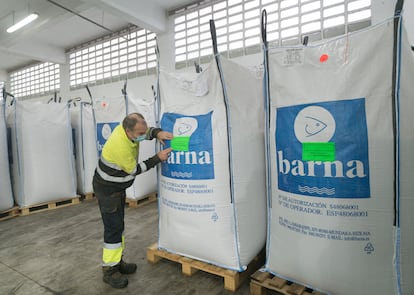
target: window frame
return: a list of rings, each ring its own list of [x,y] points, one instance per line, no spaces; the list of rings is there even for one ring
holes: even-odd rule
[[[10,92],[17,98],[25,98],[50,94],[60,90],[60,65],[55,63],[47,62],[37,63],[15,71],[10,73]]]
[[[71,90],[82,88],[86,85],[90,86],[110,83],[122,80],[126,78],[132,78],[156,73],[156,55],[155,51],[156,45],[155,39],[157,34],[145,29],[132,25],[114,34],[109,35],[86,43],[67,51],[69,63],[69,81]]]
[[[195,62],[200,63],[208,62],[212,57],[212,47],[208,22],[212,17],[215,22],[218,51],[223,55],[230,58],[257,53],[262,50],[260,29],[261,13],[265,8],[267,12],[267,40],[274,46],[296,45],[301,44],[306,36],[310,42],[329,38],[370,26],[372,17],[372,0],[284,0],[280,1],[268,0],[202,0],[169,12],[169,16],[173,18],[174,34],[174,46],[175,68],[191,67]],[[368,10],[367,17],[350,22],[349,17]],[[342,20],[343,22],[332,26],[331,22]]]

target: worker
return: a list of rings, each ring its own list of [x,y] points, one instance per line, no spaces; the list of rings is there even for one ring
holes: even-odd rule
[[[136,176],[154,167],[159,163],[168,159],[171,148],[163,149],[152,157],[138,164],[138,159],[139,143],[144,140],[150,140],[157,138],[160,143],[164,145],[164,140],[171,140],[173,136],[170,132],[162,131],[160,128],[148,127],[144,117],[138,113],[132,113],[125,117],[122,123],[115,128],[103,147],[101,156],[94,174],[93,181],[93,189],[98,201],[104,227],[103,266],[102,264],[103,276],[103,281],[115,288],[125,288],[128,284],[128,278],[123,274],[131,274],[136,272],[137,266],[135,263],[126,263],[123,259],[123,251],[125,246],[124,231],[124,210],[126,198],[126,188],[132,185]]]

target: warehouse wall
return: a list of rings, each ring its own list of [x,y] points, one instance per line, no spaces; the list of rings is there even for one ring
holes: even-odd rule
[[[158,35],[158,39],[160,51],[160,63],[161,67],[169,71],[174,71],[175,67],[174,56],[174,32],[173,17],[168,19],[168,31]],[[128,85],[128,91],[133,95],[147,99],[152,97],[152,93],[151,86],[156,84],[156,77],[152,75],[134,78],[129,80]],[[393,16],[394,12],[395,1],[383,0],[372,0],[372,18],[373,24],[378,23],[385,19]],[[61,65],[61,71],[62,75],[61,80],[61,90],[59,95],[65,100],[77,97],[80,97],[86,100],[90,99],[85,89],[70,91],[69,82],[68,65]],[[90,87],[92,93],[95,98],[100,97],[121,96],[121,89],[123,86],[123,81]],[[411,43],[414,44],[414,1],[405,1],[404,14],[404,18]],[[255,54],[234,59],[242,64],[253,67],[261,64],[263,59],[261,54]],[[37,97],[36,99],[46,101],[52,96]]]

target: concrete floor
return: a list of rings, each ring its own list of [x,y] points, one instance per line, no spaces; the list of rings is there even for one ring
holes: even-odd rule
[[[222,277],[199,271],[189,278],[181,273],[181,264],[172,262],[164,259],[155,264],[148,263],[146,259],[146,248],[157,241],[158,231],[158,215],[156,201],[139,208],[126,208],[126,228],[125,232],[126,242],[125,260],[134,262],[138,264],[138,270],[136,274],[129,275],[129,286],[125,289],[119,290],[113,289],[102,281],[101,260],[103,237],[103,227],[96,199],[82,202],[75,205],[0,221],[0,294],[36,295],[41,294],[85,294],[89,295],[100,294],[180,295],[225,294],[249,295],[249,279],[235,292],[225,291]]]

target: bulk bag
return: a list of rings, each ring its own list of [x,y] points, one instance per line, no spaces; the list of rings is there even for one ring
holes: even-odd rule
[[[11,129],[11,139],[13,160],[12,164],[13,186],[16,202],[20,207],[24,207],[45,202],[76,197],[76,180],[72,134],[68,105],[57,103],[47,104],[28,101],[15,101],[13,110],[9,115],[8,122]]]
[[[133,112],[138,112],[142,114],[146,120],[149,126],[154,126],[155,122],[154,107],[154,103],[146,102],[141,99],[132,100],[126,94],[123,98],[101,98],[96,100],[94,105],[96,124],[97,143],[99,155],[100,156],[103,146],[114,128],[120,124],[121,124],[126,115]],[[147,195],[156,191],[156,183],[157,181],[155,168],[137,176],[134,181],[131,187],[127,188],[126,192],[127,198],[137,200],[145,198]],[[150,141],[146,140],[139,144],[139,155],[137,161],[139,162],[147,159],[155,154],[155,141]]]
[[[115,127],[119,125],[127,114],[125,101],[121,98],[112,97],[114,98],[99,98],[94,101],[94,108],[96,124],[96,134],[97,144],[99,156],[101,155],[102,149],[107,140],[111,134]]]
[[[11,182],[10,173],[9,159],[8,148],[8,140],[5,115],[5,100],[0,100],[0,211],[6,210],[12,208],[14,204]]]
[[[137,175],[132,185],[125,191],[128,199],[138,200],[146,198],[148,195],[157,191],[157,173],[156,169],[150,169],[144,173]],[[156,118],[155,114],[156,110],[155,105],[155,100],[146,100],[142,98],[128,98],[128,109],[131,112],[137,112],[143,115],[149,127],[156,127]],[[156,152],[156,140],[145,140],[139,143],[139,147],[138,162],[141,162],[153,156]]]
[[[207,65],[204,71],[192,78],[159,70],[160,121],[162,129],[174,133],[174,139],[167,142],[166,147],[172,147],[173,151],[166,162],[162,162],[159,172],[159,234],[158,247],[168,251],[210,263],[233,270],[242,271],[264,246],[266,233],[266,205],[265,184],[263,108],[262,79],[258,79],[250,70],[225,59],[220,60],[217,55],[217,61]]]
[[[414,148],[414,122],[411,117],[414,112],[414,63],[402,24],[398,18],[388,20],[372,27],[314,45],[266,49],[266,61],[268,88],[267,109],[270,119],[268,138],[270,144],[268,157],[271,180],[266,270],[279,276],[328,293],[337,295],[394,294],[414,294],[414,253],[413,216],[414,204],[414,158],[412,152]]]
[[[75,164],[76,162],[77,188],[78,193],[86,195],[93,192],[92,181],[94,173],[98,160],[98,155],[96,133],[96,129],[94,114],[91,103],[81,102],[76,103],[72,104],[70,108],[71,118],[71,122],[74,132],[76,155]]]

